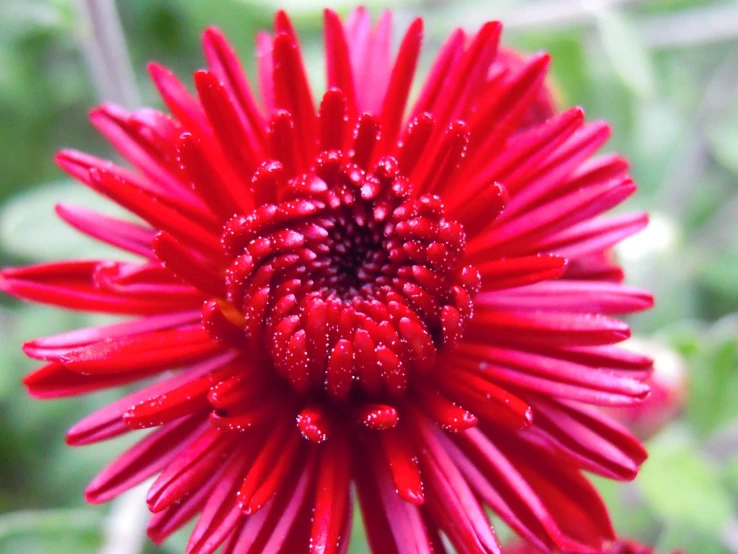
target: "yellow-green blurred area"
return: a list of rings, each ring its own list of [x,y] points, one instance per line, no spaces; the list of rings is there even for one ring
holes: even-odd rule
[[[639,190],[625,208],[651,212],[652,226],[617,250],[631,283],[655,291],[657,308],[630,319],[635,337],[671,349],[686,366],[689,377],[687,405],[683,413],[647,442],[651,455],[636,483],[618,485],[597,480],[621,534],[642,539],[664,553],[681,544],[687,554],[738,553],[738,199],[738,1],[711,0],[416,0],[366,4],[375,14],[391,4],[399,28],[419,14],[427,20],[421,73],[449,32],[458,25],[473,30],[487,19],[501,19],[506,25],[504,44],[526,51],[548,50],[553,56],[551,83],[560,106],[583,105],[590,119],[609,120],[614,134],[607,148],[627,155]],[[101,100],[163,107],[146,75],[145,64],[154,59],[174,69],[189,84],[189,74],[204,64],[198,40],[206,25],[218,24],[232,41],[253,75],[255,32],[270,25],[274,11],[281,6],[293,13],[314,85],[323,89],[322,1],[286,0],[282,3],[230,0],[119,0],[117,6],[133,72],[126,72],[126,55],[110,56],[101,44],[113,37],[104,29],[107,0],[0,0],[0,262],[3,266],[74,257],[88,259],[119,255],[62,227],[52,210],[58,200],[110,209],[95,194],[65,179],[53,163],[54,151],[68,146],[106,157],[115,155],[87,123],[87,111]],[[64,444],[64,431],[83,415],[119,396],[115,391],[56,401],[35,401],[26,396],[20,380],[35,365],[24,358],[19,345],[28,338],[92,324],[105,318],[24,305],[3,297],[0,310],[0,554],[129,554],[184,551],[188,528],[157,548],[142,539],[147,512],[141,491],[106,506],[85,506],[82,493],[86,483],[136,436],[90,447],[70,448]],[[359,526],[350,552],[368,552]],[[351,2],[327,2],[345,14]]]

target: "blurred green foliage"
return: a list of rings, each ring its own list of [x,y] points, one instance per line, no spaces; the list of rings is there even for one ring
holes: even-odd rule
[[[738,423],[738,245],[738,31],[721,35],[711,22],[738,16],[737,2],[713,0],[617,1],[579,4],[563,0],[431,1],[391,2],[400,24],[416,13],[425,16],[427,25],[424,66],[453,25],[477,26],[484,19],[500,17],[510,23],[504,43],[527,51],[546,50],[553,54],[552,83],[560,105],[582,104],[591,119],[607,119],[614,129],[609,148],[627,155],[640,191],[627,207],[651,211],[654,223],[645,233],[626,242],[618,252],[633,284],[655,290],[657,308],[632,320],[635,334],[665,344],[683,356],[689,368],[690,392],[685,413],[648,443],[651,455],[636,483],[621,485],[596,480],[610,505],[619,532],[651,542],[664,552],[678,545],[695,554],[738,552]],[[111,253],[104,247],[68,231],[52,215],[57,199],[114,210],[84,188],[64,180],[53,164],[53,152],[65,145],[108,157],[113,153],[86,123],[86,112],[98,100],[83,57],[84,25],[72,0],[4,0],[0,5],[0,239],[1,264],[76,257],[97,258]],[[125,443],[72,450],[63,443],[64,430],[83,415],[117,395],[107,392],[80,399],[39,402],[27,398],[19,382],[32,367],[17,345],[32,337],[93,323],[90,316],[3,301],[1,306],[0,439],[3,466],[0,475],[0,553],[95,553],[106,538],[105,507],[85,507],[81,493],[85,484]],[[161,105],[146,77],[145,63],[154,58],[184,75],[203,64],[198,38],[208,24],[221,26],[253,73],[252,45],[256,31],[270,25],[274,4],[233,0],[125,0],[118,5],[138,84],[146,104]],[[294,9],[312,79],[322,81],[321,2],[293,0],[279,5]],[[181,533],[159,549],[146,544],[145,552],[182,552],[187,533]],[[351,552],[366,552],[359,529]],[[383,2],[366,2],[379,12]]]

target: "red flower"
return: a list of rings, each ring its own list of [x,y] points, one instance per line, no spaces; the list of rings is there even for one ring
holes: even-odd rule
[[[1,289],[18,297],[74,309],[138,316],[122,323],[33,340],[23,347],[28,355],[48,363],[25,379],[31,394],[42,398],[76,395],[153,378],[142,389],[81,421],[67,434],[70,445],[93,443],[138,429],[157,428],[99,474],[85,492],[89,502],[103,502],[157,473],[147,499],[153,513],[148,535],[158,543],[199,513],[188,552],[257,553],[346,552],[351,524],[353,482],[374,553],[444,552],[441,531],[461,554],[501,551],[482,506],[487,505],[532,545],[579,552],[600,550],[614,537],[607,512],[582,470],[619,480],[633,479],[647,454],[635,438],[593,406],[634,404],[646,396],[650,360],[612,345],[630,336],[627,325],[608,316],[649,308],[651,295],[604,280],[585,263],[646,224],[645,215],[599,216],[635,192],[624,160],[617,156],[591,157],[610,135],[606,123],[586,123],[578,107],[541,121],[537,107],[550,58],[540,53],[514,67],[495,59],[502,25],[493,21],[469,38],[459,29],[445,42],[415,102],[408,102],[422,38],[422,20],[412,22],[392,63],[389,13],[373,27],[365,10],[358,10],[344,23],[330,10],[324,15],[328,87],[316,110],[293,28],[284,12],[277,15],[275,36],[260,34],[257,41],[260,101],[256,101],[234,52],[216,29],[205,31],[204,46],[209,70],[195,73],[197,100],[164,68],[152,64],[150,72],[172,116],[147,108],[130,113],[109,104],[92,111],[92,122],[137,169],[130,170],[76,151],[62,151],[56,160],[65,171],[140,217],[141,223],[126,222],[62,203],[57,214],[80,231],[142,257],[141,263],[77,261],[4,271]]]

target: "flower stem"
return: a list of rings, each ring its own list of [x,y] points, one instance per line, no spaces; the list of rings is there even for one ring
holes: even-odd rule
[[[117,9],[114,0],[78,0],[79,15],[82,22],[81,43],[82,51],[98,96],[101,101],[111,101],[130,108],[139,106],[140,98]]]

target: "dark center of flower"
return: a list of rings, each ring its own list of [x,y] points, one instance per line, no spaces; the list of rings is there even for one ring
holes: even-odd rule
[[[316,286],[322,289],[326,287],[334,290],[339,297],[346,301],[359,295],[362,288],[373,284],[379,276],[379,272],[387,261],[387,252],[384,247],[384,225],[372,219],[357,217],[356,210],[348,208],[336,212],[332,219],[325,220],[327,236],[324,244],[328,252],[325,258],[324,272],[314,276]]]
[[[472,313],[472,302],[481,282],[475,268],[460,266],[466,239],[461,224],[445,219],[443,203],[436,195],[413,196],[412,186],[399,172],[395,158],[382,157],[372,171],[363,171],[338,152],[325,152],[319,156],[313,172],[291,179],[279,188],[283,196],[227,223],[222,243],[231,261],[227,277],[228,300],[241,314],[245,337],[243,347],[258,353],[267,344],[271,364],[299,393],[324,389],[333,398],[345,398],[354,391],[370,397],[402,395],[413,377],[427,373],[438,351],[456,343]],[[280,163],[263,166],[255,178],[279,181],[284,173]]]

